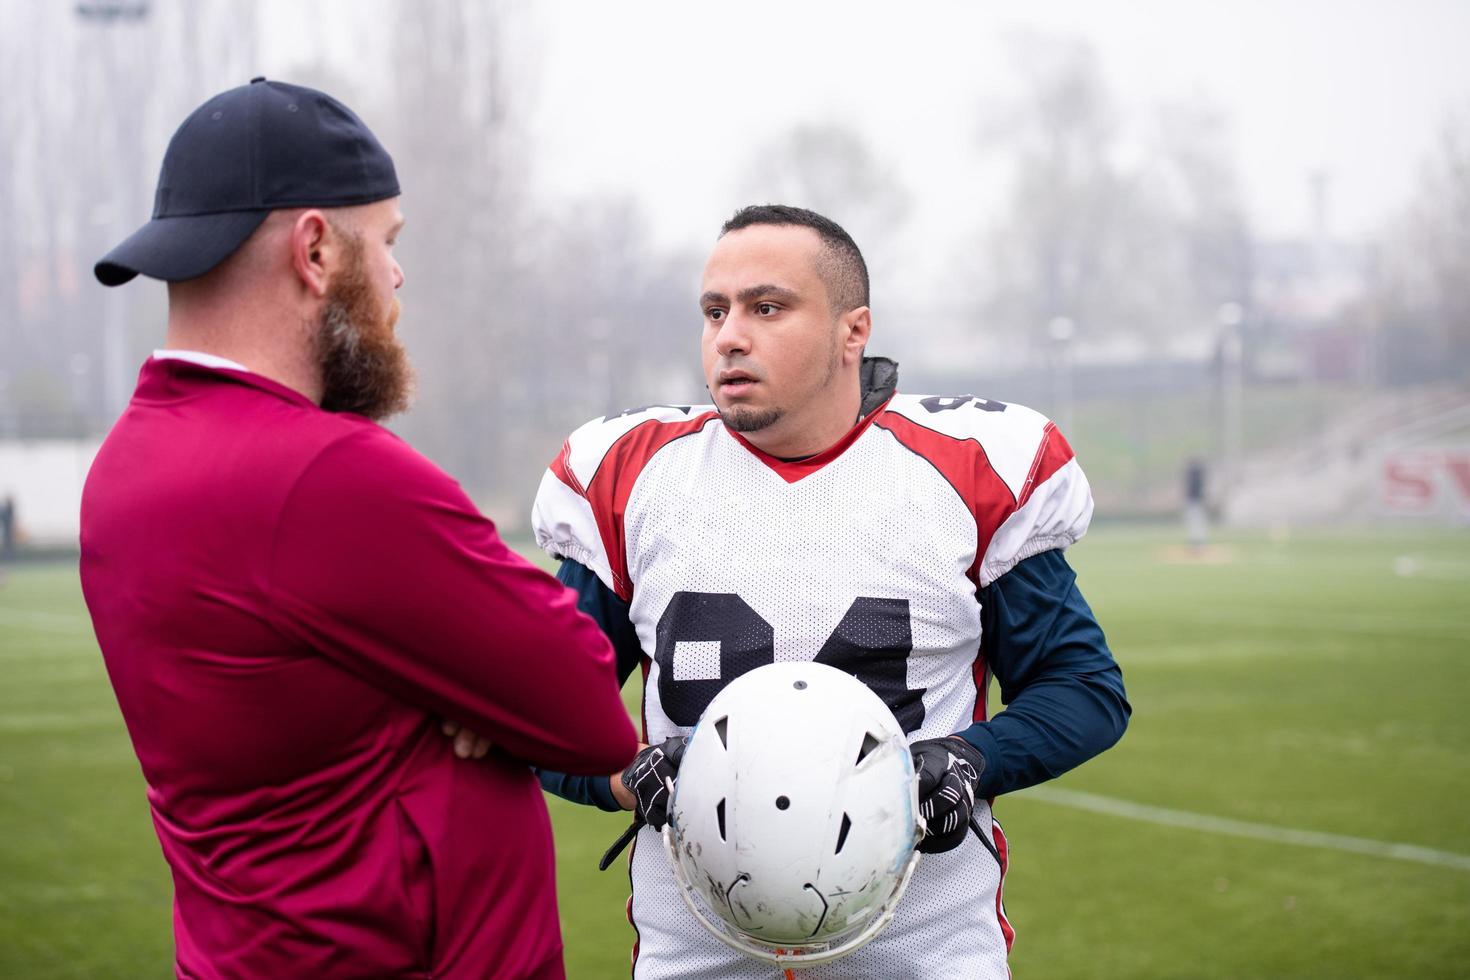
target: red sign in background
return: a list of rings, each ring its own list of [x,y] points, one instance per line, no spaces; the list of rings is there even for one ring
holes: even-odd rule
[[[1428,448],[1395,451],[1384,455],[1380,472],[1379,503],[1389,513],[1411,515],[1440,515],[1470,518],[1470,447]]]

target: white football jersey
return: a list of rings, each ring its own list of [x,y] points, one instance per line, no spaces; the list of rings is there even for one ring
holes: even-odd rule
[[[731,679],[768,662],[814,659],[854,673],[886,701],[911,741],[956,734],[986,716],[987,666],[980,654],[981,623],[977,592],[1032,554],[1067,547],[1085,533],[1092,511],[1091,492],[1070,448],[1051,422],[1028,408],[970,397],[944,398],[896,394],[827,451],[795,463],[770,457],[727,428],[712,407],[655,406],[595,420],[574,431],[542,480],[532,515],[538,542],[549,554],[582,562],[627,603],[644,653],[643,741],[689,733],[706,705]],[[959,849],[923,858],[891,925],[858,953],[799,974],[805,978],[1004,977],[1012,933],[1001,904],[1002,867],[972,834]],[[644,827],[631,857],[630,918],[637,932],[634,978],[774,978],[783,971],[740,956],[707,934],[683,905],[656,833]],[[1006,842],[983,800],[974,813],[1005,859]]]

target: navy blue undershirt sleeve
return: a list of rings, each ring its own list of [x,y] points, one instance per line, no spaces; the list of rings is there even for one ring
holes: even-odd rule
[[[624,683],[640,663],[643,653],[636,630],[631,621],[629,606],[591,570],[574,560],[566,559],[561,562],[556,574],[557,579],[578,594],[578,609],[596,621],[610,640],[614,648],[619,682]]]
[[[1047,551],[1025,560],[980,591],[982,630],[981,651],[998,682],[1006,710],[959,733],[982,753],[987,763],[979,785],[980,794],[989,798],[1050,780],[1112,746],[1122,735],[1131,713],[1119,668],[1092,611],[1076,587],[1076,577],[1060,551]]]
[[[620,685],[626,682],[641,660],[642,650],[630,618],[628,605],[600,580],[595,573],[580,563],[567,559],[562,562],[557,572],[557,579],[578,593],[578,608],[596,621],[613,645]],[[544,790],[577,803],[596,806],[607,811],[621,811],[612,793],[607,776],[572,776],[547,770],[536,770]]]

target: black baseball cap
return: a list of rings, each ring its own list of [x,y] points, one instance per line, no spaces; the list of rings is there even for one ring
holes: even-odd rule
[[[172,137],[163,160],[151,219],[94,265],[95,277],[106,286],[120,285],[140,274],[167,281],[182,281],[204,275],[233,253],[275,209],[299,207],[337,207],[364,204],[397,196],[400,192],[392,159],[366,125],[350,109],[328,95],[312,89],[257,77],[248,84],[220,93],[192,112]]]

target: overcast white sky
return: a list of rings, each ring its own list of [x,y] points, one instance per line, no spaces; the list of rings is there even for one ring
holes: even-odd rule
[[[763,0],[719,4],[651,0],[635,3],[560,2],[537,5],[529,18],[541,54],[531,123],[538,148],[538,189],[556,199],[598,190],[633,191],[646,199],[661,240],[704,240],[736,204],[738,179],[755,149],[792,122],[843,121],[862,131],[911,187],[920,234],[935,236],[948,218],[994,201],[995,189],[982,187],[977,121],[1016,88],[1005,37],[1027,28],[1088,39],[1095,45],[1125,116],[1144,119],[1154,105],[1198,92],[1218,104],[1231,120],[1236,161],[1255,228],[1268,236],[1303,232],[1309,224],[1307,177],[1319,169],[1330,174],[1331,228],[1349,238],[1368,234],[1408,197],[1419,162],[1449,109],[1470,104],[1470,4],[1453,0],[1233,0],[991,2],[833,3]]]

